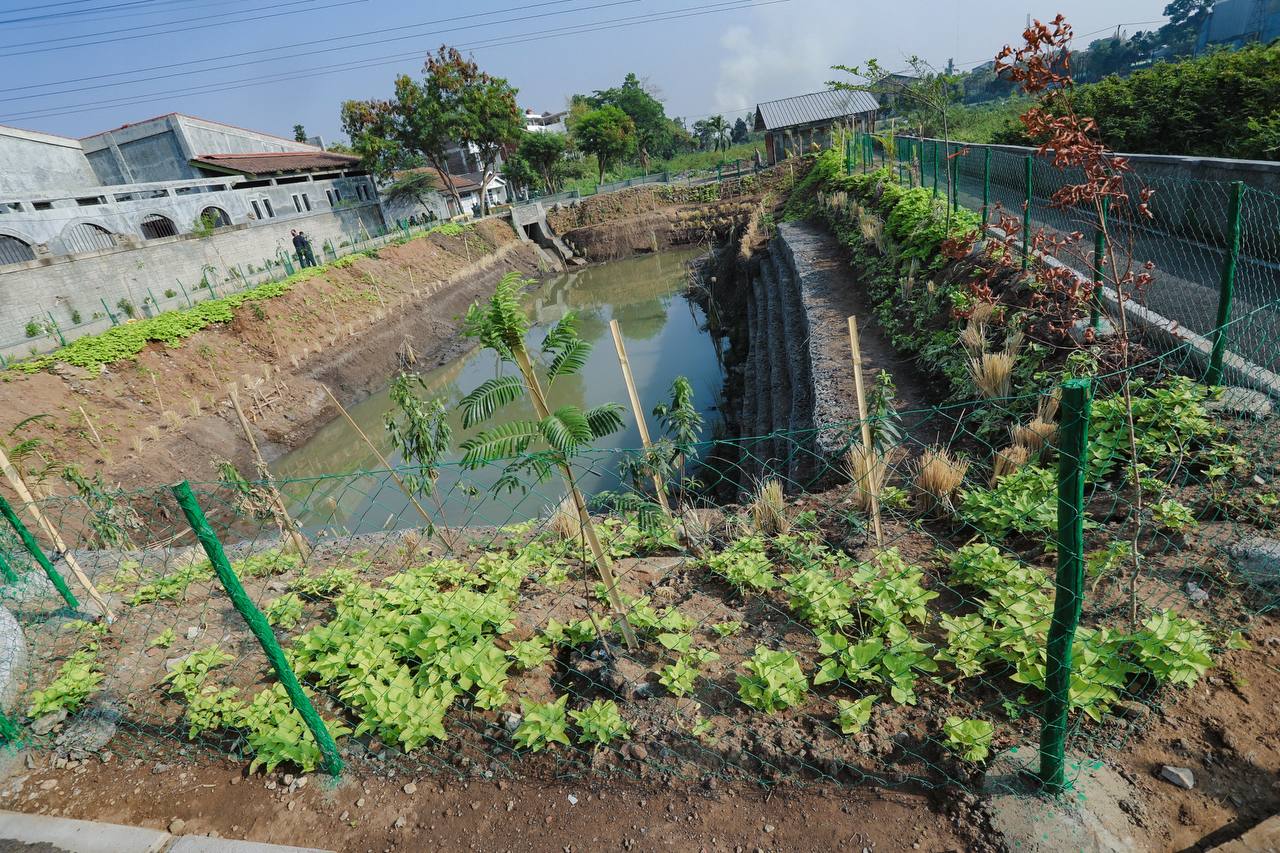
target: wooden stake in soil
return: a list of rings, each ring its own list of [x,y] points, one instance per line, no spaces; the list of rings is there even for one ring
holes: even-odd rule
[[[637,423],[643,447],[648,451],[651,447],[650,435],[635,385],[619,324],[616,319],[611,319],[609,325],[621,367],[632,410]],[[660,474],[655,472],[652,477],[658,500],[663,510],[668,516],[671,512],[664,482]]]
[[[848,320],[858,411],[864,452],[869,460],[873,459],[874,450],[872,446],[870,425],[868,419],[864,383],[861,362],[860,342],[856,316],[850,316]],[[870,482],[864,485],[870,500],[874,530],[878,547],[883,548],[884,544],[879,501],[878,484],[874,482],[875,477],[869,477]]]
[[[444,522],[444,510],[437,493],[433,492],[433,498],[440,515],[440,522],[435,521],[414,497],[412,492],[397,474],[390,462],[371,440],[327,386],[323,382],[321,386],[342,415],[383,466],[419,514],[431,528],[445,531],[441,538],[446,546],[451,550],[457,550],[452,533]]]
[[[277,487],[255,439],[241,405],[236,384],[227,384],[228,394],[243,432],[254,456],[260,476],[265,483],[270,494],[281,529],[287,535],[304,562],[310,559],[312,548],[294,522]]]
[[[78,405],[78,409],[86,425],[90,432],[96,447],[101,450],[105,447],[101,437],[96,428],[83,407]]]
[[[160,410],[163,411],[165,407],[156,376],[154,372],[150,372],[150,378],[156,393],[158,405]]]
[[[0,467],[9,483],[37,523],[48,537],[54,548],[65,561],[79,583],[98,607],[108,623],[114,622],[115,617],[105,600],[85,573],[56,528],[43,514],[17,469],[11,462],[4,450],[0,448]]]

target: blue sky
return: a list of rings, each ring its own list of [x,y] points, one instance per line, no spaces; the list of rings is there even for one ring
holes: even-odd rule
[[[562,108],[569,94],[613,86],[629,71],[649,81],[666,103],[668,114],[696,118],[715,112],[733,113],[755,102],[820,89],[834,63],[855,64],[873,56],[892,66],[915,53],[940,66],[950,58],[965,66],[989,59],[1000,46],[1017,38],[1028,13],[1048,18],[1062,10],[1081,35],[1125,24],[1128,31],[1153,28],[1167,0],[1063,0],[1043,9],[1004,0],[977,5],[946,0],[898,0],[874,3],[861,0],[524,0],[477,0],[471,3],[395,0],[145,0],[0,0],[0,123],[77,137],[167,112],[183,112],[288,136],[296,122],[330,140],[341,138],[337,110],[343,99],[387,96],[396,73],[417,73],[424,53],[445,42],[470,50],[484,69],[507,78],[520,89],[520,104],[540,111]]]

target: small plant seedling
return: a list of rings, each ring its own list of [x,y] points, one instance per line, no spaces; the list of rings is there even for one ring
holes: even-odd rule
[[[994,725],[988,721],[979,719],[967,719],[950,715],[945,722],[943,727],[947,745],[967,762],[979,763],[987,759],[994,732]]]
[[[1163,530],[1175,533],[1184,533],[1198,527],[1198,522],[1192,510],[1176,500],[1167,499],[1152,505],[1152,517],[1157,526]]]
[[[538,752],[553,743],[559,743],[566,746],[572,745],[567,733],[567,722],[566,707],[568,694],[564,694],[557,700],[545,703],[530,703],[525,700],[521,700],[523,719],[513,736],[517,745],[533,752]]]
[[[877,697],[872,694],[855,701],[837,700],[838,713],[836,721],[844,735],[850,735],[862,730],[870,720],[872,707]]]
[[[730,620],[716,623],[711,626],[716,635],[723,639],[733,636],[739,633],[743,626],[743,622],[739,620]]]
[[[506,654],[519,667],[526,670],[534,669],[549,661],[552,657],[552,653],[546,642],[535,636],[526,640],[514,642]]]
[[[789,708],[803,701],[808,685],[806,678],[795,654],[786,650],[771,650],[763,646],[757,646],[752,658],[745,662],[744,666],[748,674],[738,676],[739,698],[750,707],[769,713]]]
[[[622,718],[614,701],[597,699],[587,709],[571,711],[569,715],[579,729],[578,743],[591,744],[597,747],[606,746],[614,740],[628,738],[631,726]]]
[[[149,646],[155,648],[169,648],[176,638],[174,630],[171,628],[167,628],[151,640]]]

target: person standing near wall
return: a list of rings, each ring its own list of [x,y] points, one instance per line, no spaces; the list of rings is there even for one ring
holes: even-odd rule
[[[298,261],[300,269],[307,267],[306,258],[306,254],[304,248],[304,239],[298,230],[291,230],[291,241],[294,248],[294,253]]]
[[[301,247],[300,251],[305,259],[303,262],[303,266],[314,267],[317,263],[309,237],[299,230],[298,235],[301,241]]]

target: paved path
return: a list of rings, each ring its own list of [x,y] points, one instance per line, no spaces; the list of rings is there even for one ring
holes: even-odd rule
[[[159,830],[6,811],[0,811],[0,853],[330,853],[316,848],[303,848],[201,836],[175,836]]]

